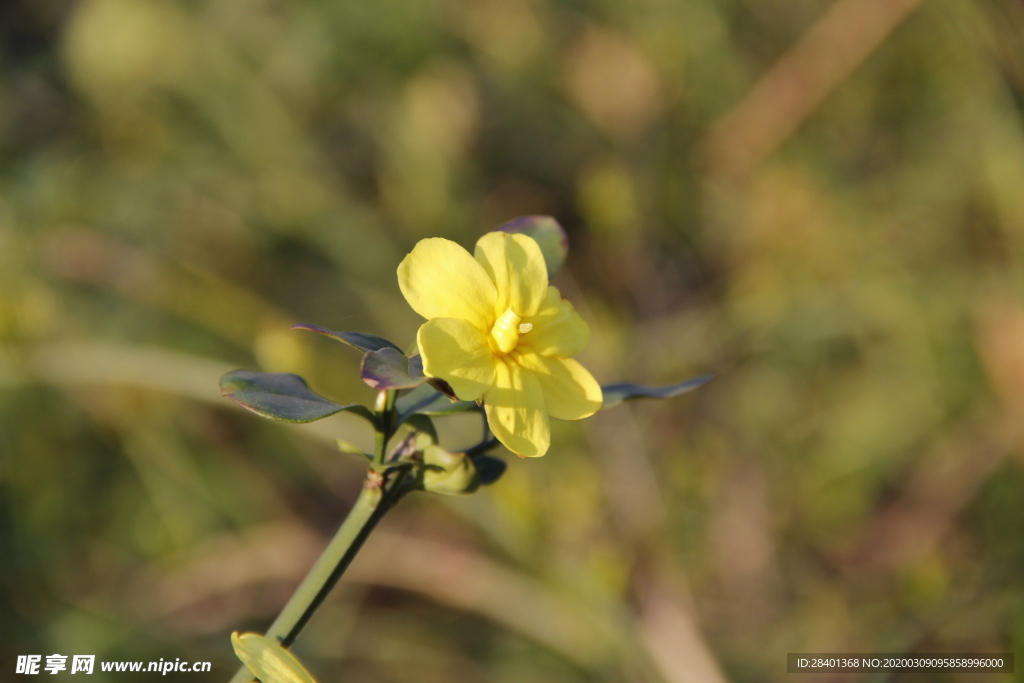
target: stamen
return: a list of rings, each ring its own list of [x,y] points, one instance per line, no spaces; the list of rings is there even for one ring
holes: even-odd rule
[[[531,331],[533,327],[532,323],[521,323],[518,328],[519,334],[525,334]]]
[[[509,307],[496,321],[491,330],[491,336],[500,353],[508,353],[514,349],[518,343],[519,335],[518,327],[520,322],[520,317]]]

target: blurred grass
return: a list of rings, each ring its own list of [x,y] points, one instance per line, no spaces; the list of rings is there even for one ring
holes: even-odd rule
[[[1020,425],[1024,416],[1024,9],[994,0],[593,2],[533,1],[322,3],[292,1],[48,0],[0,4],[0,615],[0,667],[11,667],[16,654],[95,653],[101,659],[210,659],[218,681],[234,668],[229,631],[263,628],[343,516],[360,483],[360,465],[329,448],[331,436],[362,438],[344,418],[289,428],[242,414],[216,395],[217,375],[234,366],[303,373],[314,388],[338,399],[371,401],[346,348],[286,328],[299,320],[411,342],[418,321],[396,289],[395,266],[420,237],[440,235],[468,244],[517,214],[551,213],[569,229],[573,251],[557,282],[593,326],[585,362],[602,381],[671,382],[706,371],[721,377],[684,400],[622,406],[586,423],[559,423],[549,458],[513,462],[501,483],[466,500],[408,499],[391,517],[296,649],[322,681],[781,681],[786,651],[1014,651],[1024,642],[1024,481]],[[454,445],[471,437],[476,425],[457,423],[443,433]]]

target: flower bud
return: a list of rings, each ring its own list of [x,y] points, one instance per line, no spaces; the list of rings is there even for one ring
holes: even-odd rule
[[[436,445],[429,445],[423,452],[424,471],[423,480],[424,490],[443,495],[458,495],[472,493],[479,485],[478,475],[471,459],[463,453],[451,453]]]
[[[284,648],[276,638],[271,638],[255,633],[239,634],[235,631],[230,638],[236,654],[254,676],[265,683],[316,683],[315,679],[308,672],[294,654]]]

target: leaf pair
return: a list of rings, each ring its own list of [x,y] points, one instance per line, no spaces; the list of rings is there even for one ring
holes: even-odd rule
[[[352,412],[376,424],[376,416],[367,407],[360,404],[343,405],[332,402],[312,392],[302,377],[288,373],[270,373],[242,370],[235,370],[224,375],[220,381],[222,394],[241,406],[263,417],[291,423],[308,423],[345,411]]]
[[[379,390],[413,390],[398,403],[399,424],[416,412],[432,415],[456,413],[479,408],[472,402],[452,402],[449,397],[455,397],[451,389],[443,380],[424,376],[421,356],[407,357],[395,344],[381,337],[363,333],[339,332],[307,323],[298,323],[291,328],[316,332],[351,346],[364,353],[360,366],[361,379],[370,387]],[[288,373],[268,373],[244,370],[236,370],[224,375],[220,382],[222,394],[248,410],[267,418],[294,423],[307,423],[344,411],[360,415],[376,426],[376,417],[367,407],[357,404],[337,404],[313,392],[301,376]]]
[[[408,357],[393,343],[381,337],[364,333],[338,332],[319,326],[306,323],[297,323],[291,329],[300,329],[322,334],[364,352],[360,365],[360,377],[367,385],[376,390],[393,390],[412,389],[429,382],[439,390],[449,395],[453,395],[450,388],[443,380],[426,377],[423,372],[422,361],[419,355]]]

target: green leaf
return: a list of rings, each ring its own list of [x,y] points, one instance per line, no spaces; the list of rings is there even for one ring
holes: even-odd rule
[[[292,653],[283,647],[277,640],[255,633],[247,633],[240,635],[236,632],[230,637],[236,655],[261,683],[317,683],[312,676]]]
[[[335,441],[340,451],[346,453],[350,453],[359,455],[369,460],[373,461],[373,456],[365,452],[357,446],[351,443],[341,439],[336,439]]]
[[[445,400],[420,411],[421,414],[431,416],[442,416],[474,411],[480,411],[484,408],[477,403],[472,401],[453,401],[443,394]]]
[[[268,373],[240,370],[227,373],[220,379],[221,393],[241,406],[261,416],[281,421],[296,423],[312,422],[343,411],[353,412],[375,423],[377,419],[367,407],[358,404],[342,405],[331,402],[312,392],[300,376],[287,373]]]
[[[549,216],[538,216],[534,215],[518,217],[500,226],[497,231],[525,234],[533,238],[540,247],[546,263],[549,279],[564,265],[568,249],[568,239],[564,230],[556,220]]]
[[[397,400],[395,406],[398,413],[400,423],[405,420],[411,415],[417,413],[430,416],[441,416],[482,409],[476,402],[468,401],[453,401],[445,394],[437,390],[429,384],[424,384],[401,396]]]
[[[383,348],[365,353],[360,366],[360,376],[365,383],[372,388],[379,390],[391,390],[415,388],[425,383],[428,379],[423,375],[422,368],[416,364],[410,364],[410,359],[401,352],[391,348]]]
[[[692,391],[704,385],[713,379],[714,375],[709,374],[696,377],[680,383],[659,387],[653,387],[630,383],[619,383],[602,387],[604,398],[602,407],[607,408],[617,405],[623,401],[638,398],[658,398],[663,399],[672,398]]]
[[[319,333],[346,344],[364,352],[376,351],[386,348],[390,348],[402,352],[397,345],[381,337],[365,333],[351,332],[339,332],[308,323],[297,323],[290,328]]]
[[[399,396],[395,403],[395,408],[400,422],[407,418],[408,416],[431,406],[440,399],[443,395],[431,386],[427,384],[425,384]]]

